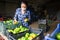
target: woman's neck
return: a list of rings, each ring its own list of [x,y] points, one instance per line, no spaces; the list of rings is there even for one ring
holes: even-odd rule
[[[25,14],[26,11],[21,10],[22,14]]]

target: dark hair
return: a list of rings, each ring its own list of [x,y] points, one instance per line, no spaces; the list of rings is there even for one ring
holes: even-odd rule
[[[22,3],[26,4],[27,7],[28,5],[27,1],[21,0],[23,1],[19,0],[18,3],[18,8],[20,8]]]
[[[27,7],[28,5],[27,1],[21,1],[21,5],[22,3],[26,4]]]

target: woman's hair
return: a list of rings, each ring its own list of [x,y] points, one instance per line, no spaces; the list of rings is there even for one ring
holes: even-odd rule
[[[21,4],[25,4],[27,7],[28,5],[27,1],[21,1]]]
[[[18,3],[18,8],[20,8],[22,3],[26,4],[27,7],[28,5],[27,1],[21,0],[23,1],[19,0]]]

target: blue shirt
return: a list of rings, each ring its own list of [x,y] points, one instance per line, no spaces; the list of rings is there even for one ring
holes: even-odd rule
[[[16,19],[16,20],[21,22],[24,26],[28,26],[28,22],[24,22],[24,19],[27,18],[30,20],[30,11],[27,10],[24,15],[23,13],[22,15],[21,8],[17,8],[15,14],[14,19]]]

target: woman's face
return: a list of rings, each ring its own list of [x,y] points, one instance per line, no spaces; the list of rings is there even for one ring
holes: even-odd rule
[[[21,5],[21,9],[24,11],[25,11],[27,7],[26,4],[22,3]]]

